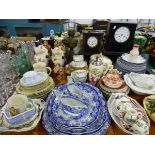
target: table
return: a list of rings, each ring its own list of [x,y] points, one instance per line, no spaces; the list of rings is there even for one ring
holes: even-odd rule
[[[46,130],[42,127],[42,125],[41,121],[40,121],[36,128],[31,131],[25,132],[19,132],[21,133],[13,132],[7,132],[1,134],[5,135],[47,135],[47,134]],[[120,129],[119,128],[116,124],[112,121],[110,126],[106,134],[107,135],[128,135]],[[143,100],[147,95],[146,96],[144,95],[145,96],[139,95],[137,95],[131,91],[130,90],[129,96],[137,100],[141,105],[143,104]],[[55,76],[52,75],[56,85],[57,87],[60,84],[66,83],[67,81],[67,76],[64,74],[61,80],[57,80]],[[155,123],[151,121],[150,130],[150,135],[155,135]]]

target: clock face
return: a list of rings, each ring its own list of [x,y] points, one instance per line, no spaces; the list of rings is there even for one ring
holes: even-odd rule
[[[92,48],[96,47],[98,44],[98,39],[94,36],[90,36],[92,37],[89,37],[87,41],[87,45]]]
[[[119,28],[115,31],[114,37],[115,39],[118,43],[123,43],[127,41],[129,39],[130,33],[129,29],[127,27],[123,26]]]

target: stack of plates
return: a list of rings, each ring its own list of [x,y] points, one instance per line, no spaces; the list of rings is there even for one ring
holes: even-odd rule
[[[130,88],[124,83],[118,88],[111,88],[106,85],[105,84],[102,80],[101,78],[98,84],[99,87],[103,94],[104,95],[108,97],[113,93],[123,93],[128,94],[130,92]]]
[[[146,61],[142,56],[138,56],[136,63],[135,61],[134,63],[129,60],[129,54],[126,53],[124,54],[120,57],[118,58],[116,62],[116,66],[115,66],[119,71],[123,73],[123,74],[132,72],[141,73],[145,73],[146,71]]]
[[[47,99],[47,103],[44,110],[42,121],[43,126],[47,130],[48,134],[56,134],[54,135],[61,134],[81,135],[86,134],[105,134],[110,124],[109,114],[108,113],[105,99],[104,98],[98,89],[91,85],[86,83],[76,82],[74,83],[68,83],[60,86],[53,90],[53,91],[49,96]]]
[[[133,92],[139,95],[154,94],[155,94],[155,75],[149,74],[151,75],[145,74],[141,74],[133,73],[129,73],[131,74],[126,74],[124,75],[124,79],[127,85],[131,88]],[[151,84],[153,85],[150,85]]]
[[[39,72],[31,71],[26,73],[27,75],[31,75],[32,76],[27,76],[23,77],[20,81],[16,86],[16,89],[17,93],[18,93],[28,96],[32,98],[42,98],[46,97],[46,96],[54,87],[54,83],[53,79],[46,74],[47,73],[41,72]]]

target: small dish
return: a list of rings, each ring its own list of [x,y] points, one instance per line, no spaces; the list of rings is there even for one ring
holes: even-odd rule
[[[133,72],[129,74],[129,76],[132,82],[137,86],[141,88],[148,89],[152,89],[154,87],[155,83],[155,76],[153,75],[142,74],[134,73]]]
[[[155,95],[151,95],[146,97],[145,97],[143,101],[143,104],[144,108],[146,111],[148,115],[154,123],[155,121]]]
[[[7,120],[10,124],[19,124],[17,123],[22,122],[28,118],[32,117],[35,113],[36,110],[34,105],[34,101],[30,99],[29,100],[29,104],[31,107],[32,108],[28,108],[28,110],[19,114],[15,116],[11,116],[10,112],[9,111],[8,105],[6,103],[5,105],[2,109],[2,113],[3,113]]]
[[[146,89],[136,86],[131,80],[129,76],[129,74],[125,74],[124,76],[124,80],[127,85],[132,89],[132,91],[139,95],[154,94],[155,94],[155,87],[154,87],[151,89]]]

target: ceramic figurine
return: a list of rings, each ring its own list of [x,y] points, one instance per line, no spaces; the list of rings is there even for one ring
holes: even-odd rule
[[[59,47],[55,47],[52,51],[52,61],[55,65],[59,63],[61,66],[64,66],[65,61],[64,56],[65,51],[63,51],[61,46],[57,46]]]

